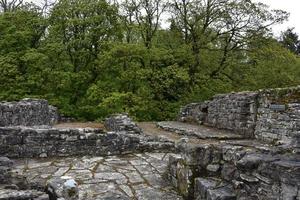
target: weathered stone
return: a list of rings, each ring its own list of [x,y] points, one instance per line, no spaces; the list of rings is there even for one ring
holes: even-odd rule
[[[167,121],[163,121],[165,122],[158,122],[157,125],[160,128],[168,131],[175,132],[182,135],[187,136],[191,136],[196,137],[200,139],[216,139],[225,140],[240,139],[244,137],[230,132],[222,130],[216,131],[215,129],[208,127],[195,125],[193,124],[189,124],[181,122]]]
[[[21,173],[30,178],[33,173],[34,182],[38,181],[47,185],[48,194],[50,194],[50,200],[57,199],[68,199],[64,196],[65,184],[70,179],[76,180],[78,182],[79,198],[83,200],[108,199],[116,200],[117,199],[150,199],[183,200],[173,189],[164,177],[167,167],[167,162],[169,159],[170,154],[166,153],[149,153],[145,154],[134,154],[123,156],[94,157],[88,156],[72,158],[56,158],[54,162],[49,162],[49,157],[45,160],[35,159],[28,160],[28,165],[16,166],[21,169]],[[43,168],[52,167],[53,165],[60,166],[56,171],[49,171],[49,176],[44,178]],[[61,177],[53,176],[59,171],[66,171],[66,166],[68,166],[67,172]],[[159,172],[158,167],[165,166],[162,173]],[[91,163],[97,164],[89,170]],[[142,166],[146,168],[137,169],[139,166]],[[143,173],[146,171],[144,170],[151,171],[151,173]],[[87,174],[92,174],[92,176],[84,176]],[[108,167],[104,169],[103,165]],[[154,162],[158,165],[153,165]]]
[[[46,191],[48,195],[49,193],[50,200],[55,200],[59,198],[63,198],[66,200],[75,200],[79,199],[79,194],[78,185],[75,180],[71,177],[65,176],[61,176],[63,177],[58,177],[48,180],[46,187]]]
[[[127,132],[106,132],[100,129],[94,129],[86,128],[88,129],[72,128],[73,129],[51,128],[7,127],[0,127],[0,136],[3,140],[0,140],[0,156],[17,157],[42,157],[65,156],[88,155],[100,156],[111,155],[125,154],[137,152],[150,152],[158,150],[167,152],[174,151],[175,147],[174,143],[164,139],[141,135],[135,134],[130,134]]]
[[[0,126],[32,126],[47,125],[51,125],[56,122],[58,117],[57,110],[53,107],[48,105],[48,103],[46,100],[30,99],[24,99],[18,102],[4,102],[0,103]]]
[[[257,120],[255,132],[255,136],[259,139],[272,143],[276,143],[279,145],[283,145],[283,144],[292,146],[294,148],[299,148],[300,146],[298,138],[299,138],[300,116],[300,86],[292,88],[281,88],[277,89],[263,90],[259,92],[259,108],[257,114]],[[274,105],[282,105],[286,109],[282,110],[273,109]]]
[[[254,137],[267,142],[279,145],[285,145],[291,148],[300,148],[299,130],[300,126],[300,86],[297,87],[273,89],[267,90],[262,90],[254,92],[245,92],[217,95],[209,102],[189,104],[181,109],[179,116],[180,121],[194,121],[199,123],[203,122],[207,125],[218,128],[230,130],[243,136],[252,138]]]
[[[6,157],[0,157],[0,166],[8,167],[12,167],[14,163],[13,162],[13,161]]]
[[[48,196],[41,192],[34,190],[18,190],[4,189],[0,189],[0,200],[49,200]]]
[[[234,193],[233,189],[229,186],[225,186],[223,187],[222,187],[214,189],[208,189],[207,192],[207,200],[236,200],[236,195]]]
[[[216,188],[216,187],[218,184],[219,183],[215,180],[211,179],[200,178],[196,178],[195,181],[195,186],[194,199],[197,200],[202,200],[207,199],[207,192],[209,189]]]
[[[192,103],[185,106],[180,109],[179,118],[178,116],[178,121],[185,122],[195,122],[199,124],[202,124],[206,122],[208,111],[208,102],[203,102],[205,103]]]
[[[117,114],[111,116],[105,120],[105,126],[108,130],[117,132],[124,131],[130,134],[141,134],[142,132],[142,130],[129,118],[127,114]]]
[[[255,183],[259,182],[259,179],[253,176],[252,176],[245,174],[240,174],[240,178],[244,181],[246,181],[250,183]]]

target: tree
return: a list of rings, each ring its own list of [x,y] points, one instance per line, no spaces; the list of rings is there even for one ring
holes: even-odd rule
[[[228,67],[228,59],[233,56],[235,52],[246,50],[249,39],[259,34],[266,33],[271,25],[283,21],[287,16],[286,12],[278,10],[269,11],[266,5],[259,3],[254,3],[248,0],[177,0],[173,0],[172,7],[174,17],[184,33],[186,43],[191,44],[192,51],[194,55],[194,62],[190,65],[189,70],[191,81],[191,86],[195,84],[196,80],[196,74],[200,72],[201,60],[201,51],[209,50],[218,53],[218,62],[209,73],[209,78],[218,78],[224,74],[224,70]]]
[[[141,36],[143,40],[145,46],[149,49],[150,49],[152,45],[152,41],[159,27],[161,17],[164,12],[166,8],[167,4],[164,0],[131,0],[130,5],[132,6],[134,13],[136,22],[138,23],[139,28]]]
[[[22,6],[23,4],[23,0],[0,0],[0,11],[5,12],[12,12],[16,10]]]
[[[70,60],[74,67],[74,72],[79,72],[93,62],[102,51],[103,45],[110,40],[118,40],[120,36],[117,11],[116,7],[110,5],[104,0],[61,0],[53,9],[50,19],[49,38],[49,42],[60,42],[64,44],[68,53]]]
[[[281,37],[280,42],[284,47],[288,49],[292,52],[296,54],[300,54],[300,42],[298,34],[294,32],[294,28],[289,28],[281,34]]]

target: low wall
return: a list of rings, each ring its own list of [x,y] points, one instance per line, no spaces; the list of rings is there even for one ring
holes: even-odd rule
[[[174,143],[165,140],[148,137],[135,134],[129,134],[125,132],[105,132],[99,129],[67,129],[45,128],[13,127],[0,127],[0,156],[6,156],[12,158],[39,157],[71,156],[90,155],[97,156],[116,155],[139,152],[152,152],[158,150],[168,152],[174,151]]]
[[[190,104],[182,108],[178,118],[182,121],[194,121],[218,128],[230,130],[247,138],[253,138],[255,137],[266,142],[293,145],[299,148],[300,144],[300,86],[296,87],[286,88],[280,89],[262,90],[255,92],[248,92],[234,93],[214,96],[212,100],[208,102]]]
[[[5,126],[30,126],[47,125],[51,125],[57,122],[58,117],[57,110],[55,107],[50,106],[46,100],[28,99],[24,99],[18,102],[4,102],[0,103],[0,126],[4,127]]]

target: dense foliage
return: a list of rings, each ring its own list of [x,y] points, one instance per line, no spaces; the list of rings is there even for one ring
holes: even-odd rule
[[[16,100],[26,97],[44,98],[60,108],[63,114],[85,120],[93,120],[102,119],[109,114],[119,112],[127,112],[139,120],[164,120],[174,118],[180,106],[189,102],[205,100],[217,93],[275,87],[291,86],[300,84],[300,61],[293,45],[299,37],[290,30],[284,34],[281,41],[275,40],[270,32],[270,26],[284,21],[288,16],[285,12],[278,10],[269,11],[267,6],[247,0],[173,0],[167,2],[160,0],[125,0],[112,3],[104,0],[61,0],[55,4],[40,7],[33,4],[24,4],[15,0],[13,5],[0,4],[0,100]]]

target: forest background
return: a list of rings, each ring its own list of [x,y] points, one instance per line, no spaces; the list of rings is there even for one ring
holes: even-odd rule
[[[116,1],[94,0],[63,0],[53,3],[47,1],[41,6],[19,0],[0,0],[0,101],[18,100],[26,97],[47,99],[52,104],[58,107],[62,114],[82,120],[101,120],[111,113],[126,112],[139,121],[175,119],[180,106],[192,102],[204,101],[219,93],[280,87],[295,86],[300,84],[300,42],[297,34],[291,28],[282,33],[281,38],[275,38],[270,29],[273,25],[285,22],[289,14],[281,10],[270,10],[267,5],[246,0],[128,0]]]

